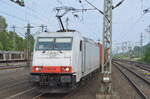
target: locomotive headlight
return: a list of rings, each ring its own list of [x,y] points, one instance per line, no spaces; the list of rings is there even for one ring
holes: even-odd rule
[[[43,70],[43,66],[32,66],[32,72],[42,72]]]
[[[39,71],[39,67],[36,67],[35,70],[38,71]]]
[[[70,69],[68,67],[64,69],[67,71],[67,73]]]
[[[72,71],[71,67],[66,66],[62,66],[64,67],[61,67],[61,72],[67,73],[72,72]]]

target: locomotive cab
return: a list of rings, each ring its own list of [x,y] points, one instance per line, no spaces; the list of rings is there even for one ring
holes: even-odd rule
[[[79,54],[77,53],[72,53],[75,51],[73,50],[78,50],[78,47],[76,46],[76,48],[73,47],[74,41],[76,45],[78,44],[75,39],[76,39],[75,35],[77,35],[73,32],[57,32],[55,33],[42,33],[36,36],[35,39],[34,51],[33,56],[32,69],[31,73],[32,79],[32,81],[36,87],[40,89],[41,92],[65,92],[70,90],[74,88],[76,84],[76,72],[74,67],[73,69],[73,61],[72,63],[73,58],[73,54]]]

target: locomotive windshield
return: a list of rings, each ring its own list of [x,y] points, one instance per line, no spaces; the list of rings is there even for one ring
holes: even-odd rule
[[[54,49],[59,50],[71,50],[72,48],[72,39],[70,38],[56,38],[55,40],[55,44]]]
[[[72,48],[72,38],[70,37],[61,37],[49,38],[45,38],[41,37],[43,38],[38,38],[38,40],[36,46],[36,50],[71,50]]]
[[[52,50],[54,45],[54,38],[38,38],[38,40],[36,48],[38,50]]]

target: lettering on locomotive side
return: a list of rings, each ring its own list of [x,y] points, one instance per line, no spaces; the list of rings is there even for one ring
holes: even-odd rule
[[[47,70],[56,70],[56,68],[47,68]]]
[[[57,52],[50,52],[49,55],[51,58],[55,57],[60,54]]]

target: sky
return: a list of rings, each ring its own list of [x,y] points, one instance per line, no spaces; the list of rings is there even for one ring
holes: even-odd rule
[[[54,10],[55,7],[62,6],[67,6],[77,8],[92,8],[92,7],[82,0],[84,2],[80,3],[79,4],[79,0],[24,0],[26,5],[25,7],[21,7],[14,3],[10,2],[10,0],[0,0],[0,15],[6,18],[6,19],[8,26],[8,30],[12,30],[13,25],[17,26],[16,31],[20,36],[24,36],[26,31],[25,27],[29,22],[32,26],[36,27],[31,30],[34,35],[36,32],[42,30],[38,27],[42,24],[46,25],[48,26],[48,30],[52,32],[58,30],[59,26],[58,21],[56,17],[56,13]],[[125,0],[125,2],[117,8],[113,10],[113,47],[121,46],[122,41],[123,42],[131,42],[135,44],[135,42],[139,42],[141,33],[142,31],[144,36],[143,40],[145,45],[149,40],[150,38],[148,34],[144,30],[150,23],[150,13],[148,13],[144,15],[142,14],[142,10],[147,8],[150,7],[150,1],[148,0]],[[72,13],[69,13],[63,17],[64,23],[65,23],[66,18],[69,17],[69,28],[74,29],[80,32],[82,35],[95,40],[102,39],[103,16],[98,12],[96,11],[88,11],[84,12],[78,12],[79,18],[75,18]],[[87,0],[90,2],[94,5],[101,10],[103,10],[103,1],[105,0]],[[117,4],[120,0],[113,0],[113,5]]]

